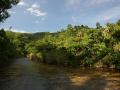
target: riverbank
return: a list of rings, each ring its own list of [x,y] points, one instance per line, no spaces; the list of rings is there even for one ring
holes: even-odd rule
[[[82,60],[84,62],[83,60],[72,59],[71,61],[71,59],[69,60],[59,56],[60,57],[54,57],[57,55],[48,56],[50,55],[46,56],[41,53],[35,54],[36,53],[32,53],[26,57],[28,58],[28,59],[33,61],[34,62],[43,63],[44,64],[53,65],[67,67],[74,67],[72,68],[78,67],[82,68],[95,69],[102,69],[100,70],[104,69],[113,70],[118,70],[119,72],[120,68],[118,67],[115,66],[117,65],[109,65],[105,64],[102,62],[100,61],[102,60],[96,60],[100,62],[97,62],[91,65],[90,64],[86,65],[88,64],[82,64]]]

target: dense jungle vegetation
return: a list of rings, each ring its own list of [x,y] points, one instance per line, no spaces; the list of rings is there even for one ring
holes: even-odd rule
[[[0,63],[6,63],[11,60],[10,59],[22,57],[27,57],[33,60],[45,63],[58,65],[69,66],[76,66],[95,67],[108,67],[120,69],[120,20],[119,20],[115,23],[107,23],[105,27],[102,27],[98,21],[96,24],[96,28],[92,28],[85,25],[81,25],[73,26],[70,24],[65,28],[60,30],[60,31],[52,33],[48,32],[30,33],[19,33],[8,31],[6,31],[3,29],[0,30]],[[18,1],[16,0],[6,0],[10,2],[7,5],[4,0],[0,0],[0,22],[3,22],[9,15],[7,11],[7,9],[11,8],[14,5],[18,3]]]
[[[119,20],[115,23],[107,23],[105,28],[101,27],[98,23],[96,28],[91,28],[87,26],[81,25],[76,26],[68,25],[67,28],[61,30],[61,31],[53,33],[46,32],[34,33],[33,34],[27,33],[17,33],[9,31],[4,32],[4,29],[0,30],[0,56],[1,61],[7,60],[13,56],[16,57],[22,57],[26,56],[30,58],[31,60],[35,60],[46,63],[53,64],[68,66],[78,66],[78,65],[82,66],[91,67],[95,66],[100,67],[113,67],[120,68],[120,20]]]

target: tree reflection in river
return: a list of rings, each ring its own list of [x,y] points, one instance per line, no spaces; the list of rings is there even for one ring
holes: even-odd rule
[[[8,67],[3,69],[2,67],[0,70],[0,90],[120,90],[120,73],[108,71],[104,71],[88,69],[70,68],[61,67],[48,65],[40,64],[33,62],[25,58],[21,59],[16,60],[13,64],[12,64]]]

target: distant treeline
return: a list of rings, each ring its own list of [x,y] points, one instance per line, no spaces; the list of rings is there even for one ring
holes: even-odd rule
[[[76,26],[68,25],[67,28],[61,30],[61,31],[53,33],[46,32],[42,32],[30,34],[26,33],[17,33],[9,31],[6,32],[3,30],[0,31],[0,60],[5,60],[12,57],[12,56],[17,57],[22,57],[26,56],[33,60],[50,64],[53,64],[67,66],[76,66],[95,67],[108,67],[120,69],[120,20],[119,20],[115,23],[107,23],[105,28],[101,27],[99,23],[96,24],[96,28],[91,28],[87,26],[81,25]]]

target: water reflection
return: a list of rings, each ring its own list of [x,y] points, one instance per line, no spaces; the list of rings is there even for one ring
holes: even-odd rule
[[[90,70],[91,69],[68,68],[57,66],[59,67],[55,66],[40,64],[36,63],[29,60],[25,58],[21,59],[19,59],[17,60],[7,68],[0,68],[0,90],[120,90],[120,74],[115,72],[107,71]]]

